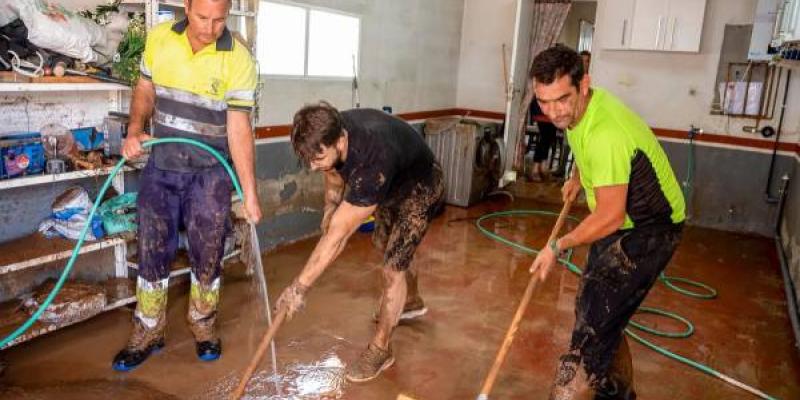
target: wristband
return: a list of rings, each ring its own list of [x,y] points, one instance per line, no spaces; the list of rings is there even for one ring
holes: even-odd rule
[[[556,257],[560,257],[564,252],[564,250],[560,249],[558,246],[558,239],[553,239],[547,244],[556,256]]]

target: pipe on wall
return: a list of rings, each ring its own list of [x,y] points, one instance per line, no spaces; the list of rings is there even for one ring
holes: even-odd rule
[[[792,70],[788,69],[787,74],[782,102],[780,115],[771,158],[767,182],[765,189],[766,201],[769,203],[777,203],[779,199],[771,195],[771,187],[777,155],[777,151],[779,146],[782,129],[787,102],[788,93],[791,80]]]

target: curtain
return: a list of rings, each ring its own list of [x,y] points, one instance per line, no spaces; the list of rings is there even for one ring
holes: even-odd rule
[[[534,57],[542,51],[554,45],[560,34],[565,21],[571,7],[571,0],[535,0],[533,8],[533,25],[531,31],[531,47],[528,71],[532,69]],[[514,170],[522,170],[523,166],[525,150],[525,133],[528,111],[534,96],[532,89],[532,80],[529,72],[524,90],[524,97],[520,105],[519,120],[517,126],[515,149],[513,164]]]

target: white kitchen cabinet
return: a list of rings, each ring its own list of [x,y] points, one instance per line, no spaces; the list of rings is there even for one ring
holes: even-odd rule
[[[800,0],[787,0],[783,8],[782,19],[780,23],[779,35],[783,42],[789,42],[800,41]]]
[[[706,0],[670,0],[668,14],[666,18],[664,27],[665,31],[660,49],[666,51],[691,52],[699,52],[706,5]]]
[[[605,49],[626,50],[699,52],[706,2],[705,0],[607,0],[603,3],[605,27],[598,27],[605,32],[603,43]]]
[[[617,50],[628,49],[630,46],[632,19],[634,6],[636,0],[605,0],[603,8],[603,25],[597,28],[603,31],[601,38],[603,48],[608,49]]]
[[[668,5],[669,1],[661,0],[636,0],[634,5],[632,19],[630,49],[635,50],[661,50],[664,39],[666,16],[668,13]]]

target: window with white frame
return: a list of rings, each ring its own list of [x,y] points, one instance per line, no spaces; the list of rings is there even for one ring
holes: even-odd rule
[[[288,3],[261,1],[258,13],[258,41],[257,56],[262,74],[281,76],[341,77],[348,78],[353,77],[358,67],[360,19],[354,16]]]

